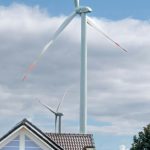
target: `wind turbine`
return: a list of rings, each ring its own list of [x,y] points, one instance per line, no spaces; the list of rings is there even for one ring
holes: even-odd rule
[[[58,127],[58,133],[61,133],[61,119],[64,114],[59,112],[60,105],[61,105],[68,91],[69,90],[66,90],[62,98],[57,107],[56,111],[52,110],[49,106],[43,103],[39,100],[39,103],[42,105],[51,112],[55,115],[55,134],[57,131],[57,125]],[[58,119],[59,121],[58,126],[57,123]]]
[[[68,25],[73,19],[76,15],[82,16],[81,17],[81,58],[80,77],[80,133],[86,133],[87,117],[87,24],[89,25],[100,33],[106,38],[116,45],[118,47],[124,51],[127,52],[127,51],[111,38],[104,32],[99,27],[92,19],[87,16],[88,13],[92,12],[92,9],[89,7],[81,7],[79,4],[79,0],[74,0],[75,8],[75,9],[72,14],[68,17],[64,21],[60,26],[48,43],[45,46],[42,51],[29,67],[26,72],[24,78],[23,76],[23,80],[27,79],[27,75],[34,69],[37,64],[39,60],[58,37],[61,33]]]

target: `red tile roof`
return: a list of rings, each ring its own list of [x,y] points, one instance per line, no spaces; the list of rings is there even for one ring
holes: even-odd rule
[[[92,147],[94,148],[95,146],[93,138],[94,137],[90,134],[60,134],[50,133],[46,133],[47,136],[57,144],[61,146],[64,150],[82,150],[86,147],[90,147],[88,148]]]

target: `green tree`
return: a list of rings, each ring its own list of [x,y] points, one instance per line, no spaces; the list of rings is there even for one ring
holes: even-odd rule
[[[138,136],[134,136],[133,139],[132,148],[131,146],[130,150],[150,150],[150,124],[148,125],[146,126],[148,127],[144,127],[143,129],[144,130],[140,132],[139,131]]]

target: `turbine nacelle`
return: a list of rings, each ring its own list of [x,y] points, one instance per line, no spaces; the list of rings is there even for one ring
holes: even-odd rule
[[[86,6],[87,7],[80,7],[76,9],[76,13],[80,14],[84,13],[88,13],[92,12],[92,9],[90,7]]]
[[[64,116],[64,114],[62,113],[57,112],[56,115],[59,116]]]

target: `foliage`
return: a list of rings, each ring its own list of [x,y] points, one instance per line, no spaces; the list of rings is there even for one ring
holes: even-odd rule
[[[138,136],[134,136],[133,139],[133,143],[131,148],[129,149],[132,150],[150,150],[150,124],[148,125],[146,125],[148,126],[143,128],[143,129],[144,130],[138,133]]]

